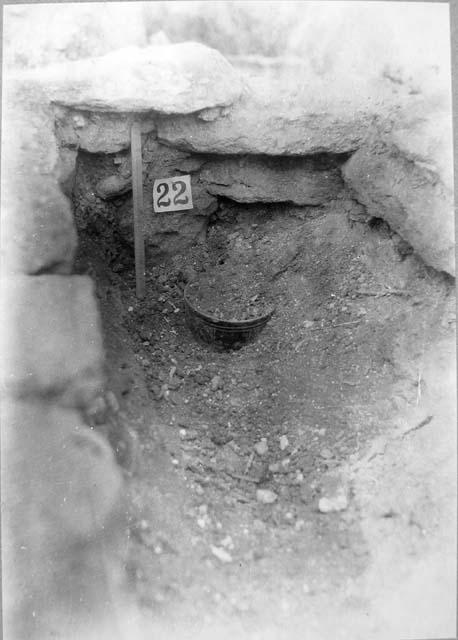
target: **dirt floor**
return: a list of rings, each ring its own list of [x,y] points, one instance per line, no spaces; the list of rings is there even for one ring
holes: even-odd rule
[[[375,443],[391,432],[398,416],[411,410],[418,419],[412,428],[427,426],[432,418],[417,411],[425,391],[421,366],[426,344],[452,339],[455,289],[447,277],[427,269],[379,219],[366,220],[362,207],[347,197],[322,207],[244,206],[226,201],[211,221],[207,234],[187,255],[147,266],[147,295],[143,301],[136,300],[132,253],[108,258],[100,239],[81,234],[77,270],[94,276],[104,328],[109,386],[121,405],[110,426],[110,438],[126,471],[133,507],[128,570],[152,638],[352,638],[375,637],[369,592],[358,586],[370,571],[375,552],[345,470],[370,457]],[[239,350],[223,351],[196,340],[186,324],[183,296],[184,285],[220,265],[262,272],[276,311],[257,339]],[[379,517],[392,520],[389,509]]]

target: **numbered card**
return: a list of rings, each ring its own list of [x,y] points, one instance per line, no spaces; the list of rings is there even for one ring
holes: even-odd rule
[[[191,185],[191,179],[190,175],[185,175],[171,178],[155,179],[153,189],[153,200],[154,212],[158,213],[163,212],[171,212],[192,209],[193,207]]]

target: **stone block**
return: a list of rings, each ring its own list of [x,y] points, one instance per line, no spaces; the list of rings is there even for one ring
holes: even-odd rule
[[[2,273],[7,274],[39,274],[44,272],[66,274],[71,271],[77,243],[77,238],[69,199],[60,190],[53,176],[29,175],[25,181],[18,175],[11,179],[2,191],[2,244],[1,251]]]
[[[140,122],[141,131],[145,134],[154,131],[156,124],[153,118],[140,114],[132,114],[102,113],[83,111],[60,106],[55,106],[56,135],[60,144],[92,153],[115,153],[130,148],[132,123]]]
[[[79,60],[21,73],[23,79],[31,84],[37,83],[46,90],[50,102],[85,110],[133,113],[154,111],[163,114],[191,113],[210,107],[231,105],[240,97],[243,86],[240,75],[218,51],[195,42],[183,42],[172,45],[123,48],[100,57]]]
[[[103,610],[112,607],[112,598],[121,581],[121,563],[124,552],[127,523],[122,475],[114,460],[112,450],[103,438],[83,425],[79,413],[73,410],[58,408],[42,401],[34,402],[7,402],[2,404],[2,529],[4,598],[4,620],[10,638],[41,638],[53,636],[52,629],[57,619],[78,623],[82,615],[96,622]]]
[[[103,385],[103,349],[100,323],[91,280],[84,276],[68,276],[47,275],[43,276],[19,276],[4,279],[1,284],[3,341],[2,392],[13,397],[39,397],[58,398],[59,402],[71,406],[83,406],[98,393]]]
[[[276,97],[252,90],[244,94],[242,98],[219,117],[211,121],[202,119],[198,114],[170,116],[159,121],[157,133],[159,141],[184,150],[201,153],[224,154],[264,154],[273,156],[288,155],[306,155],[320,153],[350,153],[361,145],[371,128],[375,106],[369,103],[361,107],[337,96],[327,96],[329,89],[322,83],[316,88],[312,86],[306,95],[297,95],[291,91]]]
[[[335,166],[320,167],[319,161],[309,158],[285,158],[245,157],[241,156],[210,161],[203,166],[200,175],[201,182],[205,184],[209,193],[224,196],[241,203],[270,202],[289,202],[299,205],[318,205],[336,197],[343,187],[339,169]]]
[[[53,111],[47,103],[47,97],[40,88],[27,85],[9,77],[4,89],[2,156],[2,239],[1,257],[3,273],[22,273],[33,274],[43,272],[66,273],[70,272],[76,247],[76,235],[69,201],[59,189],[58,180],[67,178],[61,174],[69,171],[60,165],[58,150],[54,134],[54,120]]]
[[[354,154],[344,167],[344,178],[354,191],[359,202],[365,205],[368,213],[372,216],[384,219],[414,250],[428,266],[455,275],[455,252],[453,198],[452,193],[434,172],[412,161],[391,145],[382,146],[378,143],[377,148],[366,146]]]

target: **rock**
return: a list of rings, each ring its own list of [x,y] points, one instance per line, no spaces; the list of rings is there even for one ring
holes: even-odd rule
[[[126,193],[132,190],[132,182],[131,178],[124,178],[119,175],[111,175],[99,181],[96,186],[96,191],[98,196],[105,200],[113,198]]]
[[[268,451],[268,446],[266,438],[262,438],[261,441],[255,444],[254,447],[255,452],[260,456],[264,456]]]
[[[178,44],[140,48],[132,47],[120,49],[103,56],[54,65],[35,71],[23,72],[22,77],[32,84],[37,83],[45,87],[49,100],[58,104],[86,110],[134,113],[154,111],[163,114],[173,114],[192,113],[210,107],[230,105],[238,99],[242,90],[242,83],[239,75],[219,52],[196,42],[183,42]]]
[[[348,508],[349,500],[349,478],[347,473],[339,469],[324,474],[320,480],[321,496],[318,503],[318,508],[321,513],[327,513],[337,511],[342,511]]]
[[[94,153],[115,153],[130,148],[131,140],[131,129],[134,122],[139,122],[142,135],[155,131],[156,124],[151,116],[139,114],[135,115],[130,114],[102,113],[82,111],[68,107],[55,106],[56,137],[62,145]]]
[[[214,546],[215,545],[210,545],[210,547],[212,554],[216,557],[223,563],[228,563],[232,562],[232,557],[229,552],[224,549],[223,548]]]
[[[92,281],[86,276],[49,276],[18,276],[5,279],[1,282],[2,312],[2,351],[3,355],[2,378],[3,389],[13,397],[32,397],[43,396],[53,398],[69,406],[85,406],[102,391],[104,378],[103,369],[104,354],[99,320]]]
[[[197,273],[194,268],[190,266],[186,266],[181,270],[181,274],[180,274],[182,279],[186,284],[190,283],[195,282],[197,281],[198,277]]]
[[[307,87],[307,92],[300,96],[290,92],[275,99],[268,84],[261,90],[252,89],[244,94],[240,101],[229,109],[227,114],[210,122],[201,120],[196,115],[171,117],[158,122],[158,140],[185,150],[201,153],[232,154],[305,155],[320,153],[348,153],[360,147],[371,127],[373,108],[362,109],[351,96],[333,95],[331,100],[329,95],[332,90],[331,84],[315,78],[316,86]]]
[[[324,459],[329,459],[333,457],[333,453],[327,448],[323,448],[320,452],[321,457],[326,458]]]
[[[258,489],[256,492],[256,497],[257,501],[262,503],[265,504],[270,504],[274,503],[277,499],[278,497],[276,493],[270,490],[264,489]]]
[[[219,446],[227,444],[233,440],[233,435],[230,430],[228,426],[222,425],[214,425],[211,429],[209,435],[210,438],[213,443]],[[234,456],[236,456],[235,452],[231,452],[234,454],[233,460],[235,460]]]
[[[320,513],[326,513],[345,510],[348,506],[348,497],[342,492],[335,494],[332,498],[320,498],[318,506]]]
[[[289,446],[289,442],[287,437],[286,435],[282,435],[279,440],[279,444],[281,451],[283,451]]]
[[[223,385],[221,377],[217,375],[218,376],[214,376],[211,380],[211,388],[213,391],[217,391],[218,389],[222,388]]]
[[[77,238],[69,201],[59,189],[53,178],[42,176],[30,176],[25,184],[22,176],[18,176],[20,183],[14,178],[2,191],[2,244],[1,249],[2,269],[3,275],[17,273],[34,274],[44,272],[65,274],[70,273],[76,248]]]
[[[59,155],[54,134],[53,114],[43,92],[10,79],[3,85],[2,183],[2,240],[1,247],[2,273],[37,273],[42,272],[67,273],[71,271],[77,240],[70,203],[60,190],[57,181],[65,182],[73,170],[70,157],[65,158],[69,163],[58,167]]]
[[[339,169],[330,166],[324,169],[320,169],[319,163],[311,159],[293,158],[258,158],[243,157],[218,160],[207,162],[201,170],[200,179],[206,186],[210,194],[228,197],[238,202],[252,203],[257,202],[292,202],[299,205],[316,205],[331,199],[337,195],[343,186]]]
[[[13,605],[6,608],[9,625],[17,615],[22,626],[30,632],[37,620],[50,619],[56,608],[67,614],[71,610],[77,621],[79,614],[91,615],[95,606],[106,610],[105,588],[112,593],[121,574],[126,540],[126,503],[121,472],[115,463],[111,449],[103,437],[82,426],[79,412],[67,409],[58,409],[41,402],[2,403],[2,497],[3,501],[2,522],[3,577],[8,582],[8,601]],[[21,632],[17,637],[34,637]],[[78,578],[69,581],[70,574]]]
[[[207,376],[200,372],[197,372],[193,377],[195,382],[200,385],[204,385],[208,379]]]
[[[425,113],[414,112],[410,120],[406,117],[391,132],[384,134],[379,132],[346,163],[343,170],[344,178],[356,193],[359,201],[365,205],[369,214],[385,220],[414,250],[426,263],[436,269],[454,275],[455,265],[453,198],[451,186],[451,124],[449,115],[442,117],[434,112]]]

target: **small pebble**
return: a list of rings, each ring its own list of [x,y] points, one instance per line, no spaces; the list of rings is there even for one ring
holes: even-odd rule
[[[259,442],[254,445],[254,449],[259,456],[264,456],[268,451],[268,447],[266,438],[262,438],[260,442]]]
[[[333,456],[332,452],[327,448],[323,448],[320,453],[321,457],[325,458],[326,459],[332,458]]]
[[[211,388],[213,391],[217,391],[218,389],[222,388],[222,380],[220,376],[216,375],[211,380]]]
[[[277,499],[278,497],[276,493],[270,490],[264,489],[258,489],[256,492],[256,497],[258,502],[260,502],[264,504],[270,504],[274,503]]]
[[[319,500],[318,508],[321,513],[326,513],[345,510],[348,506],[348,498],[345,492],[343,491],[341,492],[337,492],[336,495],[330,498],[324,497]]]
[[[282,451],[286,449],[289,445],[289,443],[288,439],[286,435],[282,435],[279,440],[280,442],[280,448]]]
[[[225,549],[211,545],[210,544],[210,548],[214,556],[218,558],[222,563],[228,563],[232,562],[232,557]]]

